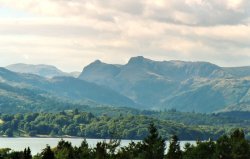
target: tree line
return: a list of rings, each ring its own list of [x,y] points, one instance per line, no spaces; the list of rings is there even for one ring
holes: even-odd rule
[[[0,159],[250,159],[250,143],[245,137],[244,130],[236,129],[228,135],[223,135],[215,141],[210,140],[204,141],[198,141],[193,145],[189,143],[185,144],[184,148],[181,149],[179,140],[177,135],[173,135],[169,141],[169,146],[166,152],[166,141],[159,133],[158,129],[154,124],[150,124],[148,128],[148,133],[146,137],[140,142],[131,142],[128,146],[120,147],[120,139],[114,138],[110,139],[109,142],[98,142],[94,148],[89,146],[86,140],[84,140],[79,147],[74,147],[70,142],[62,140],[59,142],[55,148],[51,148],[48,144],[41,152],[36,155],[32,156],[30,148],[25,148],[24,151],[16,152],[9,149],[0,149]]]
[[[36,113],[14,114],[0,114],[0,136],[6,136],[10,137],[25,136],[37,137],[42,136],[55,137],[70,136],[74,136],[86,138],[110,138],[110,134],[113,132],[119,132],[117,135],[122,139],[142,139],[146,137],[148,124],[152,121],[159,124],[159,131],[161,135],[165,138],[169,139],[172,133],[178,135],[181,140],[194,140],[198,139],[203,140],[212,137],[216,139],[226,131],[220,128],[199,126],[188,126],[188,124],[184,124],[175,122],[170,120],[158,119],[144,115],[137,115],[129,114],[112,117],[104,114],[99,116],[93,115],[95,114],[85,112],[81,112],[76,109],[72,111],[65,111],[57,113]]]

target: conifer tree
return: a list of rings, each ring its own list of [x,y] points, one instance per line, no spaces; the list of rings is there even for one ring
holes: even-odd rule
[[[245,139],[245,135],[243,130],[239,129],[237,129],[233,131],[230,136],[232,147],[232,158],[235,159],[249,159],[250,153],[250,146],[249,142]]]
[[[49,145],[47,145],[45,149],[44,148],[41,154],[41,159],[55,159],[54,153],[51,149]]]
[[[226,135],[221,136],[219,139],[218,139],[216,143],[215,158],[222,159],[232,159],[231,153],[232,151],[232,145],[228,136]]]
[[[173,135],[170,141],[170,144],[168,152],[166,156],[166,159],[181,159],[182,157],[182,152],[181,152],[179,140],[177,136],[175,135]]]
[[[80,147],[75,150],[76,152],[77,159],[89,159],[93,158],[92,151],[92,150],[89,146],[86,139],[84,139],[81,144]]]
[[[142,146],[144,153],[144,158],[147,159],[163,159],[164,157],[165,145],[165,141],[159,134],[157,129],[153,123],[151,123],[148,129],[149,129],[149,134],[143,141],[143,148]]]
[[[62,140],[60,141],[59,142],[55,150],[55,157],[59,159],[73,159],[74,157],[74,150],[71,143],[67,141]]]
[[[29,147],[26,149],[25,147],[24,151],[23,156],[24,154],[24,159],[32,159],[31,151]]]
[[[98,142],[95,149],[95,159],[106,159],[108,157],[107,152],[107,144],[104,142]]]

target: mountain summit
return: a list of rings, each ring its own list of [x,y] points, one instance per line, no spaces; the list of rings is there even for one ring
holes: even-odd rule
[[[241,76],[237,76],[237,68],[224,68],[211,63],[205,62],[168,61],[155,61],[145,58],[142,55],[137,57],[133,57],[124,65],[118,65],[108,64],[98,61],[92,63],[84,68],[79,78],[80,79],[110,88],[128,97],[135,102],[144,106],[143,109],[172,109],[172,108],[183,111],[212,112],[225,109],[226,107],[239,105],[238,108],[241,109],[241,103],[245,107],[247,101],[250,107],[250,94],[244,92],[250,92],[250,80],[245,74],[241,72]],[[245,70],[248,67],[244,67]]]
[[[34,65],[18,64],[6,67],[16,72],[10,71],[4,68],[0,68],[0,93],[5,94],[0,100],[0,102],[9,101],[17,97],[22,101],[27,101],[23,105],[35,102],[37,99],[32,97],[38,97],[42,99],[44,95],[54,98],[64,99],[75,102],[82,101],[91,101],[96,103],[116,106],[135,107],[133,108],[164,110],[175,109],[181,111],[192,111],[206,113],[235,110],[246,111],[250,111],[250,67],[233,67],[227,68],[218,66],[208,62],[166,61],[156,61],[139,56],[137,57],[132,57],[125,65],[108,64],[101,61],[97,60],[85,67],[78,78],[64,76],[69,76],[55,67],[46,65]],[[34,96],[30,93],[34,91]]]

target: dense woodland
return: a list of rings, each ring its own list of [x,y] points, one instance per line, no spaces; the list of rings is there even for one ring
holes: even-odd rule
[[[114,110],[114,112],[110,111],[107,114],[98,112],[94,113],[81,112],[77,109],[70,111],[65,111],[57,113],[36,113],[14,114],[0,114],[0,135],[3,136],[13,137],[22,136],[29,136],[33,137],[37,136],[58,137],[67,136],[91,138],[111,138],[111,133],[122,139],[143,139],[147,134],[147,129],[148,123],[152,122],[156,123],[160,133],[164,138],[169,139],[174,133],[182,140],[206,140],[210,138],[216,139],[223,134],[228,134],[233,128],[242,127],[246,134],[246,137],[249,138],[249,133],[250,131],[248,126],[250,121],[249,119],[241,119],[236,117],[232,118],[230,116],[219,114],[210,115],[191,113],[182,113],[174,111],[162,112],[155,112],[147,111],[136,114],[137,113],[126,112],[120,113]],[[115,111],[116,115],[112,115]]]
[[[250,142],[245,139],[244,130],[236,129],[229,134],[231,135],[223,135],[216,141],[209,140],[207,141],[197,141],[195,145],[187,143],[182,151],[179,141],[178,136],[174,135],[169,139],[169,146],[166,151],[166,140],[159,134],[158,129],[153,125],[155,124],[150,124],[148,130],[147,135],[142,141],[137,143],[131,142],[128,146],[120,147],[120,140],[117,138],[113,138],[108,141],[110,142],[101,142],[97,143],[95,147],[90,147],[85,139],[79,147],[73,147],[71,143],[63,140],[59,141],[58,145],[54,149],[48,146],[42,150],[42,152],[32,157],[30,148],[25,148],[24,151],[19,152],[11,151],[10,149],[6,148],[0,150],[0,158],[7,159],[76,159],[249,159],[250,153]]]
[[[50,136],[74,136],[92,138],[111,138],[110,134],[114,134],[122,139],[141,139],[145,137],[147,133],[147,128],[148,124],[152,121],[159,124],[159,131],[165,138],[169,138],[172,134],[176,134],[180,135],[181,139],[189,140],[202,139],[206,139],[212,136],[215,137],[218,135],[222,134],[222,130],[215,134],[213,134],[207,131],[193,127],[186,126],[183,124],[175,123],[171,121],[165,120],[154,119],[150,117],[146,116],[138,115],[126,115],[128,116],[121,115],[117,117],[110,117],[106,115],[96,116],[91,113],[79,112],[75,109],[74,111],[57,113],[33,113],[10,115],[3,114],[0,117],[2,121],[2,124],[0,124],[0,135],[9,137],[16,136],[37,136],[41,135]]]

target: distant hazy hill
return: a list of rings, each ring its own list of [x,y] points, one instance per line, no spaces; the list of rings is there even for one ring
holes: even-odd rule
[[[15,109],[25,110],[29,110],[33,107],[37,107],[36,110],[45,110],[41,107],[47,108],[47,110],[52,109],[60,107],[60,104],[64,108],[67,103],[63,103],[66,101],[69,101],[69,103],[87,101],[92,101],[95,103],[110,105],[123,106],[128,106],[128,107],[137,105],[133,101],[126,97],[108,88],[75,78],[71,77],[55,77],[51,79],[44,78],[37,75],[16,73],[8,70],[4,68],[0,68],[0,112],[4,112],[10,110],[16,111]]]
[[[14,101],[17,103],[24,101],[29,101],[29,103],[43,101],[35,99],[41,97],[45,98],[49,97],[53,100],[54,97],[67,100],[71,102],[80,101],[90,101],[97,103],[118,106],[124,106],[143,109],[156,109],[161,110],[176,109],[182,111],[192,111],[205,113],[223,111],[250,111],[250,67],[237,67],[225,68],[206,62],[165,61],[154,61],[140,56],[131,58],[126,65],[119,65],[107,64],[98,60],[85,67],[79,77],[77,71],[72,77],[53,66],[41,65],[29,65],[21,64],[9,66],[7,68],[16,72],[13,72],[0,67],[1,100]],[[22,95],[22,91],[29,91],[28,95],[32,95],[32,98]],[[10,92],[6,90],[7,86],[15,91]]]
[[[6,68],[14,72],[22,73],[26,73],[38,75],[43,77],[50,78],[58,76],[71,76],[70,74],[63,72],[54,66],[48,65],[42,65],[44,64],[36,65],[26,64],[18,63],[20,64],[15,64],[7,66]]]
[[[79,78],[91,82],[107,87],[119,92],[133,100],[135,102],[145,106],[142,108],[169,109],[173,108],[182,111],[212,112],[222,110],[226,110],[232,108],[235,110],[249,110],[250,104],[250,78],[247,77],[250,71],[249,67],[237,68],[225,68],[206,62],[195,62],[173,61],[155,61],[141,57],[135,57],[130,59],[128,63],[124,65],[117,65],[105,64],[98,60],[84,68]]]
[[[76,78],[81,74],[81,72],[73,71],[75,72],[70,72],[69,75]]]

